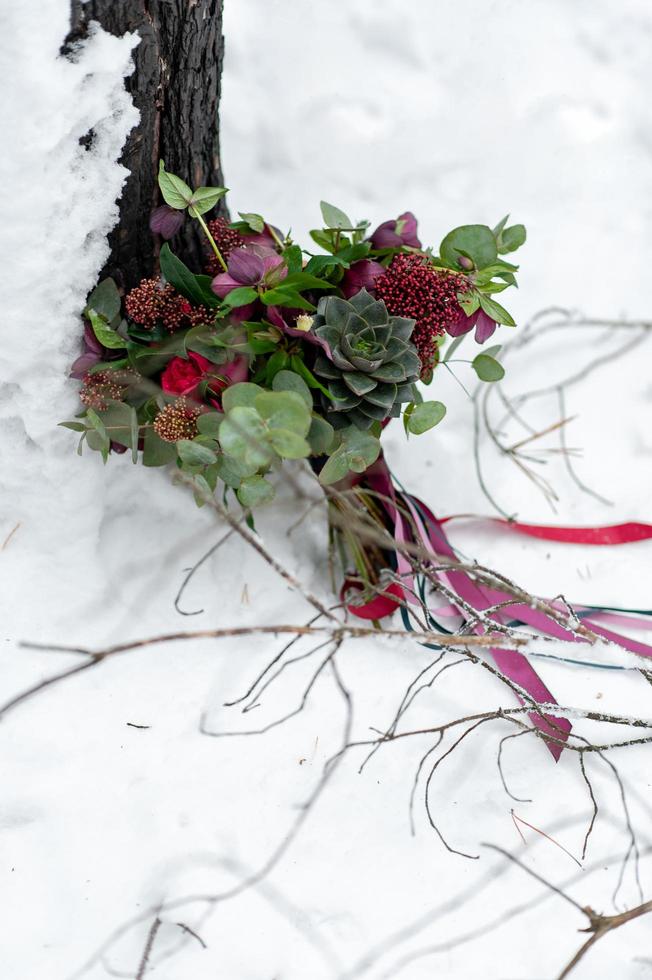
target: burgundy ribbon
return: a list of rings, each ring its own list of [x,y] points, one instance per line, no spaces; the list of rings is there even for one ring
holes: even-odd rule
[[[443,524],[455,518],[438,519],[422,501],[396,490],[383,457],[364,473],[363,484],[376,493],[393,525],[394,538],[400,543],[418,540],[436,559],[442,557],[455,559],[456,555],[445,534]],[[584,638],[576,635],[548,615],[516,600],[506,592],[478,585],[467,573],[456,569],[436,571],[437,577],[452,588],[468,607],[479,612],[507,602],[505,609],[489,613],[490,618],[503,625],[516,619],[546,635],[572,642],[587,642]],[[490,518],[523,534],[548,540],[597,545],[625,544],[652,538],[652,525],[635,522],[592,528],[543,526]],[[362,604],[348,603],[347,608],[354,615],[364,619],[381,619],[406,602],[416,602],[412,568],[405,556],[398,549],[395,554],[396,572],[405,587],[393,582],[371,601]],[[558,704],[523,653],[497,646],[489,648],[492,658],[501,672],[531,698],[540,703]],[[596,610],[583,618],[583,623],[596,634],[640,655],[652,657],[652,647],[606,628],[596,621],[600,618],[627,624],[650,626],[647,621],[631,619]],[[545,742],[553,756],[558,761],[572,727],[568,718],[532,711],[529,716],[535,726],[553,739]],[[348,579],[343,588],[343,596],[353,589],[362,590],[361,584]],[[482,624],[474,624],[473,631],[479,635],[487,632]],[[470,616],[462,606],[455,611],[466,620]],[[399,505],[410,514],[410,522],[401,513]],[[561,612],[567,611],[558,603],[550,603]]]

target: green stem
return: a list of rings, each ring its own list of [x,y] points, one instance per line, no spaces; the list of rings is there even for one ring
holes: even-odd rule
[[[279,247],[282,249],[284,248],[284,243],[278,236],[272,226],[268,224],[267,227],[271,235]]]
[[[228,271],[227,265],[218,247],[205,222],[201,214],[197,213],[195,216],[199,222],[214,252],[224,271]]]

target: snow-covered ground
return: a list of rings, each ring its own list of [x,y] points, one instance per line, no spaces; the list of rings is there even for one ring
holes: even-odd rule
[[[226,11],[227,58],[223,95],[223,153],[232,209],[260,211],[301,235],[317,220],[320,197],[376,222],[410,208],[419,216],[422,239],[435,243],[452,226],[469,221],[494,222],[508,211],[529,228],[518,292],[509,299],[521,322],[543,306],[562,305],[604,317],[649,315],[652,152],[649,105],[652,10],[643,0],[471,0],[463,5],[397,0],[229,0]],[[67,29],[68,0],[45,0],[30,10],[7,4],[0,14],[5,86],[2,245],[3,342],[0,351],[0,547],[3,607],[2,700],[75,659],[19,648],[22,640],[95,645],[178,629],[306,621],[312,611],[233,537],[202,566],[184,597],[185,608],[205,612],[182,618],[172,606],[184,573],[224,532],[160,472],[145,472],[120,456],[104,469],[96,455],[78,459],[71,434],[54,426],[76,409],[76,386],[65,379],[79,339],[79,311],[103,261],[123,173],[114,161],[136,116],[121,87],[135,39],[95,35],[75,65],[56,56]],[[344,705],[331,674],[322,674],[302,715],[262,736],[213,740],[197,731],[202,713],[211,729],[262,727],[296,703],[304,673],[245,717],[222,705],[240,695],[278,645],[259,638],[163,645],[111,660],[18,708],[0,725],[0,815],[1,975],[4,980],[66,980],[128,919],[144,916],[80,976],[135,976],[156,905],[184,896],[217,894],[261,867],[288,831],[342,736]],[[348,978],[551,980],[582,941],[583,916],[482,844],[498,844],[556,883],[574,879],[569,891],[579,902],[612,912],[619,863],[628,842],[618,787],[604,762],[586,762],[602,809],[582,872],[554,843],[523,826],[525,847],[509,811],[548,833],[578,858],[592,807],[574,755],[554,766],[543,746],[521,738],[505,745],[505,767],[516,802],[505,794],[495,765],[501,728],[481,728],[441,766],[433,796],[438,826],[453,846],[481,858],[468,860],[445,851],[417,799],[415,837],[410,834],[408,803],[412,779],[427,740],[388,746],[358,775],[359,755],[345,760],[281,862],[259,885],[208,912],[203,901],[180,905],[158,932],[151,975],[166,980],[330,980]],[[507,510],[536,521],[590,523],[652,518],[650,341],[568,390],[569,444],[584,450],[576,469],[613,507],[580,493],[554,458],[547,467],[560,497],[556,515],[517,471],[482,446],[488,479]],[[451,532],[460,548],[543,594],[649,609],[651,544],[595,550],[548,545],[469,525]],[[446,422],[415,445],[388,431],[388,457],[402,480],[441,512],[487,511],[471,459],[472,415],[457,383],[443,376],[437,393],[450,407]],[[354,697],[356,736],[388,724],[400,692],[429,657],[413,645],[357,641],[338,654],[342,679]],[[546,665],[540,671],[564,703],[652,718],[652,691],[639,674]],[[296,506],[287,491],[259,523],[265,542],[312,590],[328,601],[324,523],[317,513],[288,537]],[[621,341],[571,329],[512,358],[509,391],[553,383]],[[415,728],[505,703],[503,689],[467,663],[447,671],[412,713]],[[575,972],[577,980],[633,980],[652,975],[649,919],[643,918],[603,941]],[[650,845],[650,749],[645,746],[617,755],[641,849]],[[640,901],[630,862],[615,907]],[[533,419],[543,426],[559,417],[555,399],[542,401]],[[98,135],[90,154],[77,143],[92,125]],[[643,860],[640,880],[647,899],[652,893],[650,868]],[[541,903],[513,918],[506,914],[536,899]],[[202,936],[204,947],[175,923],[184,923]],[[181,939],[186,943],[173,957],[160,958]]]

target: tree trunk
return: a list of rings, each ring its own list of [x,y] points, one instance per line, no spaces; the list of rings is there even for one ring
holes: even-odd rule
[[[166,168],[193,186],[223,186],[219,146],[219,101],[223,57],[222,0],[71,0],[71,30],[62,51],[72,53],[75,42],[87,36],[89,23],[96,20],[109,33],[137,32],[142,39],[134,52],[135,71],[125,84],[140,112],[140,123],[130,133],[120,160],[130,171],[120,202],[120,221],[109,237],[111,253],[102,275],[111,275],[126,289],[156,271],[159,246],[149,230],[149,214],[159,202],[157,175],[159,158],[165,160]],[[197,222],[187,220],[173,244],[176,251],[190,264],[200,269],[203,251]],[[227,214],[223,203],[215,213]],[[87,145],[92,144],[93,132],[87,135]]]

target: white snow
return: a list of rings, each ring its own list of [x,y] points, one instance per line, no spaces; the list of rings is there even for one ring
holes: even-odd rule
[[[229,0],[226,11],[227,60],[223,88],[223,154],[232,210],[262,211],[300,236],[317,220],[320,197],[377,223],[410,207],[418,215],[423,239],[434,243],[456,223],[497,220],[507,211],[529,228],[519,292],[504,298],[521,322],[545,305],[567,305],[600,316],[649,316],[649,228],[652,194],[649,99],[652,10],[639,0],[434,3],[391,0]],[[15,528],[0,555],[3,603],[2,700],[77,659],[19,647],[20,640],[100,645],[168,631],[307,620],[312,611],[233,536],[196,574],[181,604],[204,613],[182,618],[172,607],[183,574],[224,531],[161,472],[145,472],[120,456],[104,468],[96,455],[75,456],[73,435],[55,426],[76,408],[76,386],[65,378],[79,341],[79,311],[103,261],[125,172],[115,162],[137,116],[122,87],[136,39],[93,34],[74,63],[57,56],[67,30],[68,0],[45,0],[35,8],[2,10],[2,75],[11,91],[3,109],[3,341],[0,350],[0,545]],[[282,641],[257,638],[161,645],[112,659],[17,708],[1,725],[0,872],[2,980],[65,980],[127,920],[143,918],[80,976],[135,975],[156,905],[185,896],[216,894],[260,868],[286,834],[342,737],[344,703],[328,670],[319,678],[303,714],[265,735],[219,740],[198,733],[199,718],[212,730],[261,728],[297,703],[312,662],[300,664],[246,716],[222,705],[241,694]],[[427,822],[419,796],[411,837],[407,805],[415,767],[430,744],[423,736],[386,746],[358,776],[359,753],[344,761],[279,866],[259,885],[211,910],[198,901],[169,912],[156,940],[151,975],[166,980],[329,980],[349,978],[536,980],[555,976],[582,940],[583,917],[482,844],[489,841],[516,853],[539,873],[569,886],[574,898],[608,912],[628,839],[618,789],[606,763],[586,760],[602,808],[583,872],[553,843],[521,824],[525,848],[509,810],[579,855],[592,807],[573,754],[554,766],[543,746],[522,738],[505,743],[505,772],[518,803],[505,795],[495,764],[498,739],[512,729],[486,725],[444,762],[433,784],[433,813],[445,838],[480,861],[449,854]],[[534,521],[590,524],[628,518],[651,519],[650,341],[568,391],[569,443],[584,450],[577,471],[613,508],[580,493],[554,458],[546,468],[561,498],[555,515],[525,478],[483,444],[488,479],[506,508]],[[516,537],[495,528],[459,524],[450,533],[463,550],[542,594],[650,608],[650,545],[580,550]],[[472,417],[468,401],[454,380],[442,375],[436,392],[450,407],[442,428],[407,445],[397,427],[386,438],[389,461],[402,480],[440,512],[487,512],[471,460]],[[409,643],[351,641],[339,655],[340,672],[354,699],[356,738],[387,724],[406,685],[434,655]],[[589,670],[536,660],[536,667],[565,705],[651,718],[652,691],[633,671]],[[308,587],[329,602],[323,519],[318,512],[287,537],[297,509],[288,489],[258,523],[267,545]],[[446,671],[410,712],[414,729],[511,702],[485,672],[466,663]],[[556,382],[608,347],[594,335],[571,330],[509,356],[509,392]],[[604,941],[573,974],[579,980],[637,980],[650,975],[649,920],[642,918]],[[626,783],[640,848],[649,847],[649,747],[613,754]],[[559,416],[554,398],[537,404],[532,424],[546,426]],[[639,902],[631,861],[616,907]],[[414,954],[478,930],[474,940],[418,959]],[[541,903],[512,920],[505,913],[532,900]],[[651,892],[649,866],[642,862],[641,879],[646,898]],[[198,931],[208,948],[180,930],[179,921]],[[89,152],[77,142],[92,128],[96,134]],[[576,722],[592,738],[596,724]]]

